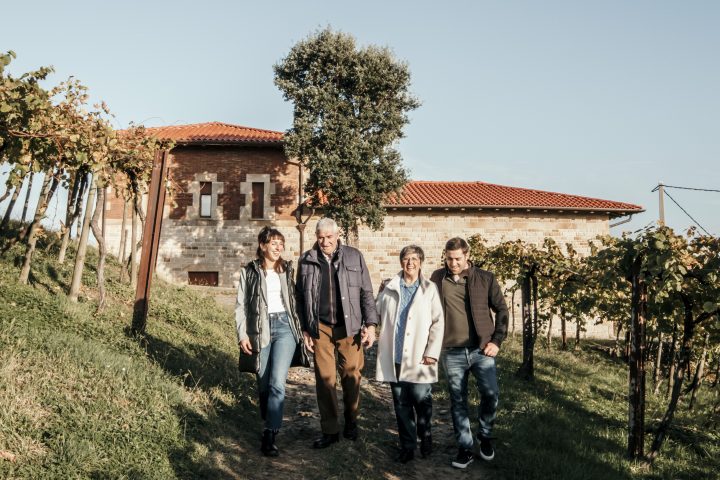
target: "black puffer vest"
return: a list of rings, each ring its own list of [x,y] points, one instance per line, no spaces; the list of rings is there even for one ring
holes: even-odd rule
[[[259,351],[261,340],[262,319],[267,315],[267,305],[266,292],[263,292],[261,277],[261,265],[260,260],[253,260],[246,265],[245,303],[246,307],[246,332],[253,348]],[[287,261],[285,265],[285,277],[287,284],[287,299],[283,299],[290,322],[290,326],[296,341],[300,342],[302,338],[301,329],[296,307],[294,272],[292,262]]]

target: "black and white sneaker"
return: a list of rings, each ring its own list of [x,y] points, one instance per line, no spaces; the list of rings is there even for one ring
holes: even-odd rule
[[[456,459],[452,462],[452,466],[456,468],[463,469],[465,468],[474,461],[473,454],[472,450],[468,449],[465,449],[461,447],[458,452]]]
[[[490,461],[494,459],[495,453],[493,446],[490,439],[486,438],[482,438],[480,441],[479,454],[482,459],[486,461]]]

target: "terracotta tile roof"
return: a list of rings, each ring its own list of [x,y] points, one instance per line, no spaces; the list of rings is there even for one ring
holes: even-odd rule
[[[557,210],[608,212],[616,214],[637,213],[644,211],[641,206],[620,202],[560,193],[506,186],[479,182],[410,181],[406,186],[400,196],[391,198],[386,202],[386,207],[419,207],[496,208],[507,209],[511,208],[541,210]]]
[[[208,122],[196,124],[146,128],[147,132],[159,138],[171,140],[184,144],[196,144],[219,143],[225,144],[240,143],[282,143],[284,132],[271,131],[218,122]]]

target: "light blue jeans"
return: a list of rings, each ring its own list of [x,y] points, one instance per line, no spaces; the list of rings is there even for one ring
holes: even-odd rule
[[[286,312],[269,315],[271,334],[271,340],[269,345],[261,349],[260,356],[260,370],[257,376],[261,416],[264,422],[264,428],[276,431],[280,429],[282,423],[285,393],[285,385],[289,369],[297,344],[289,323],[289,318]]]
[[[459,447],[471,450],[473,443],[468,404],[468,381],[470,372],[475,377],[481,400],[478,409],[479,430],[477,436],[482,439],[490,437],[496,415],[499,396],[495,358],[484,355],[479,348],[460,347],[444,348],[441,355],[441,361],[448,380],[448,384],[451,401],[451,412],[456,440]]]

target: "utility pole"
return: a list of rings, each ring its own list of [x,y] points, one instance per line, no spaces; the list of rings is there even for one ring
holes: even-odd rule
[[[665,222],[664,201],[664,185],[661,180],[658,184],[659,200],[659,217],[658,224],[661,226],[665,226]]]

